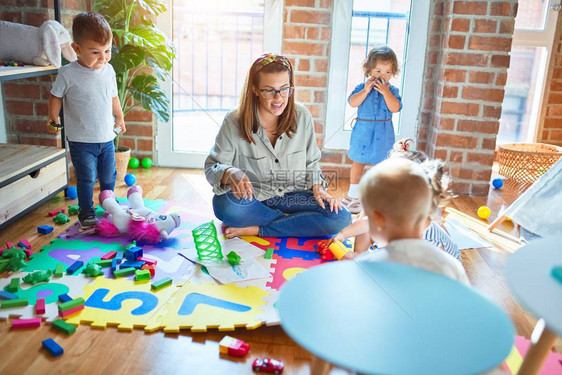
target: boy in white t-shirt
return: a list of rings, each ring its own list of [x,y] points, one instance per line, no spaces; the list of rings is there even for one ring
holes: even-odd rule
[[[433,194],[427,180],[427,175],[421,166],[409,160],[401,158],[392,158],[384,161],[371,168],[362,178],[359,185],[361,199],[365,213],[368,217],[370,237],[382,248],[372,253],[367,251],[354,258],[359,261],[386,261],[400,263],[417,267],[445,275],[464,284],[469,285],[469,281],[465,271],[460,263],[450,255],[440,250],[432,244],[422,239],[422,233],[429,223]]]
[[[112,32],[108,23],[100,14],[84,12],[74,17],[72,29],[74,42],[72,46],[78,56],[78,60],[60,68],[49,99],[49,119],[47,128],[50,133],[58,131],[48,124],[58,124],[58,117],[62,104],[64,103],[65,134],[68,141],[71,159],[76,171],[78,200],[80,210],[78,217],[80,226],[84,228],[96,225],[97,221],[93,207],[93,187],[98,178],[101,191],[114,189],[116,179],[114,138],[117,132],[125,133],[126,129],[117,90],[116,77],[112,66],[108,63],[111,58]]]

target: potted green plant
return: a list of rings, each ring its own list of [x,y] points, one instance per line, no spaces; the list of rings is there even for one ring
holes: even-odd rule
[[[175,54],[174,48],[169,38],[154,23],[154,18],[167,10],[166,3],[160,0],[96,0],[93,9],[104,17],[112,27],[113,39],[112,58],[110,62],[115,70],[119,97],[124,116],[136,107],[141,107],[153,113],[159,121],[168,122],[170,117],[170,101],[160,84],[169,74]],[[125,174],[130,155],[130,149],[119,145],[120,135],[115,138],[116,159],[118,173],[121,177]]]

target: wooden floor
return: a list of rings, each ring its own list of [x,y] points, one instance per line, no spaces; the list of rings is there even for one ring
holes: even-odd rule
[[[27,331],[10,331],[8,322],[0,321],[0,374],[76,373],[109,374],[117,373],[182,374],[249,374],[251,362],[257,357],[271,357],[285,361],[286,374],[309,374],[310,355],[298,346],[278,327],[263,327],[249,331],[242,329],[229,334],[251,344],[251,354],[245,359],[219,356],[218,342],[225,335],[215,330],[203,333],[164,334],[160,332],[145,334],[141,329],[130,333],[117,331],[117,329],[97,330],[84,326],[79,327],[74,335],[69,337],[51,330],[48,325]],[[511,239],[518,233],[510,222],[499,226],[500,231],[491,237],[495,248],[468,250],[462,252],[462,260],[473,286],[498,304],[512,318],[518,334],[529,338],[536,320],[517,304],[506,286],[503,270],[507,256],[519,245]],[[138,183],[143,187],[146,198],[208,203],[210,208],[212,192],[201,171],[165,168],[135,171]],[[0,244],[26,238],[32,243],[35,252],[71,224],[57,226],[51,235],[41,236],[36,233],[36,227],[45,223],[47,212],[55,208],[69,205],[61,195],[47,203],[0,231]],[[480,205],[487,204],[493,211],[492,218],[501,207],[514,200],[518,193],[516,188],[507,188],[491,192],[489,198],[458,197],[450,204],[451,208],[475,219],[472,224],[485,229],[485,223],[476,218],[475,211]],[[64,347],[66,354],[54,360],[40,350],[41,340],[52,337]],[[348,181],[338,181],[334,194],[340,195],[347,190]],[[127,189],[124,183],[118,182],[115,195],[124,196]],[[340,374],[348,372],[335,368],[331,374]],[[562,352],[562,343],[558,340],[557,350]]]

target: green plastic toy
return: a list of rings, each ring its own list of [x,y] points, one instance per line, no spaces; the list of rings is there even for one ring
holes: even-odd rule
[[[8,263],[5,269],[13,272],[19,269],[23,268],[27,266],[27,264],[24,260],[17,257],[13,257],[11,258],[10,258]]]
[[[45,271],[36,271],[27,275],[23,277],[23,281],[30,284],[34,285],[37,283],[45,281],[49,281],[52,274],[52,270],[49,270]]]
[[[95,208],[95,216],[98,217],[98,218],[103,216],[105,212],[105,210],[99,205],[98,204]]]
[[[79,205],[69,205],[68,208],[68,213],[71,215],[80,213],[79,212]]]
[[[195,245],[199,259],[203,261],[207,260],[222,259],[223,255],[221,250],[221,246],[217,236],[216,228],[213,221],[203,224],[192,230],[192,234],[194,239]]]
[[[84,268],[83,273],[84,273],[89,277],[96,277],[104,274],[103,273],[103,272],[100,265],[94,263],[90,263]]]
[[[136,240],[134,240],[130,243],[132,244],[127,245],[125,248],[125,250],[131,249],[132,248],[137,247]]]
[[[14,247],[7,249],[2,252],[2,257],[5,258],[14,259],[12,258],[22,259],[22,260],[26,258],[26,255],[23,249],[19,248],[15,248]]]
[[[241,258],[236,252],[232,251],[226,255],[226,257],[231,266],[239,265]]]
[[[70,220],[67,215],[59,212],[53,219],[56,224],[64,224],[70,221]]]

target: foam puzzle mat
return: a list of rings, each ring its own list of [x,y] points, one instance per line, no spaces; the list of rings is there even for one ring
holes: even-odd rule
[[[68,323],[89,325],[93,328],[117,327],[121,331],[140,329],[150,332],[161,330],[165,332],[178,332],[182,330],[201,332],[210,329],[229,331],[238,328],[254,329],[262,325],[279,325],[279,318],[275,305],[280,287],[289,279],[305,269],[322,263],[315,247],[320,238],[277,238],[246,236],[241,238],[265,252],[273,248],[272,260],[259,256],[255,259],[271,274],[268,278],[248,280],[232,284],[219,284],[199,266],[178,253],[182,250],[194,247],[191,230],[200,224],[213,220],[212,210],[207,205],[145,199],[145,205],[161,214],[178,213],[183,222],[172,234],[170,239],[157,245],[137,244],[143,248],[143,257],[157,261],[153,280],[144,283],[135,281],[133,276],[114,278],[110,267],[102,268],[104,274],[94,278],[87,277],[79,270],[74,274],[57,278],[52,276],[49,281],[33,285],[22,283],[15,294],[20,298],[28,298],[29,306],[0,309],[0,319],[15,317],[28,318],[35,317],[34,305],[37,298],[46,298],[46,312],[42,318],[49,323],[58,318],[58,295],[65,293],[73,298],[82,297],[85,301],[85,308],[65,319]],[[110,251],[123,251],[130,242],[126,236],[107,238],[95,235],[81,233],[76,224],[32,256],[25,268],[0,279],[0,288],[6,291],[12,277],[22,277],[31,272],[39,270],[54,270],[56,266],[62,264],[65,269],[76,261],[88,262],[97,260]],[[151,290],[151,282],[167,277],[173,280],[172,285],[156,291]],[[218,238],[224,240],[220,223],[215,222],[220,234]],[[117,199],[121,203],[126,203],[126,199]]]

